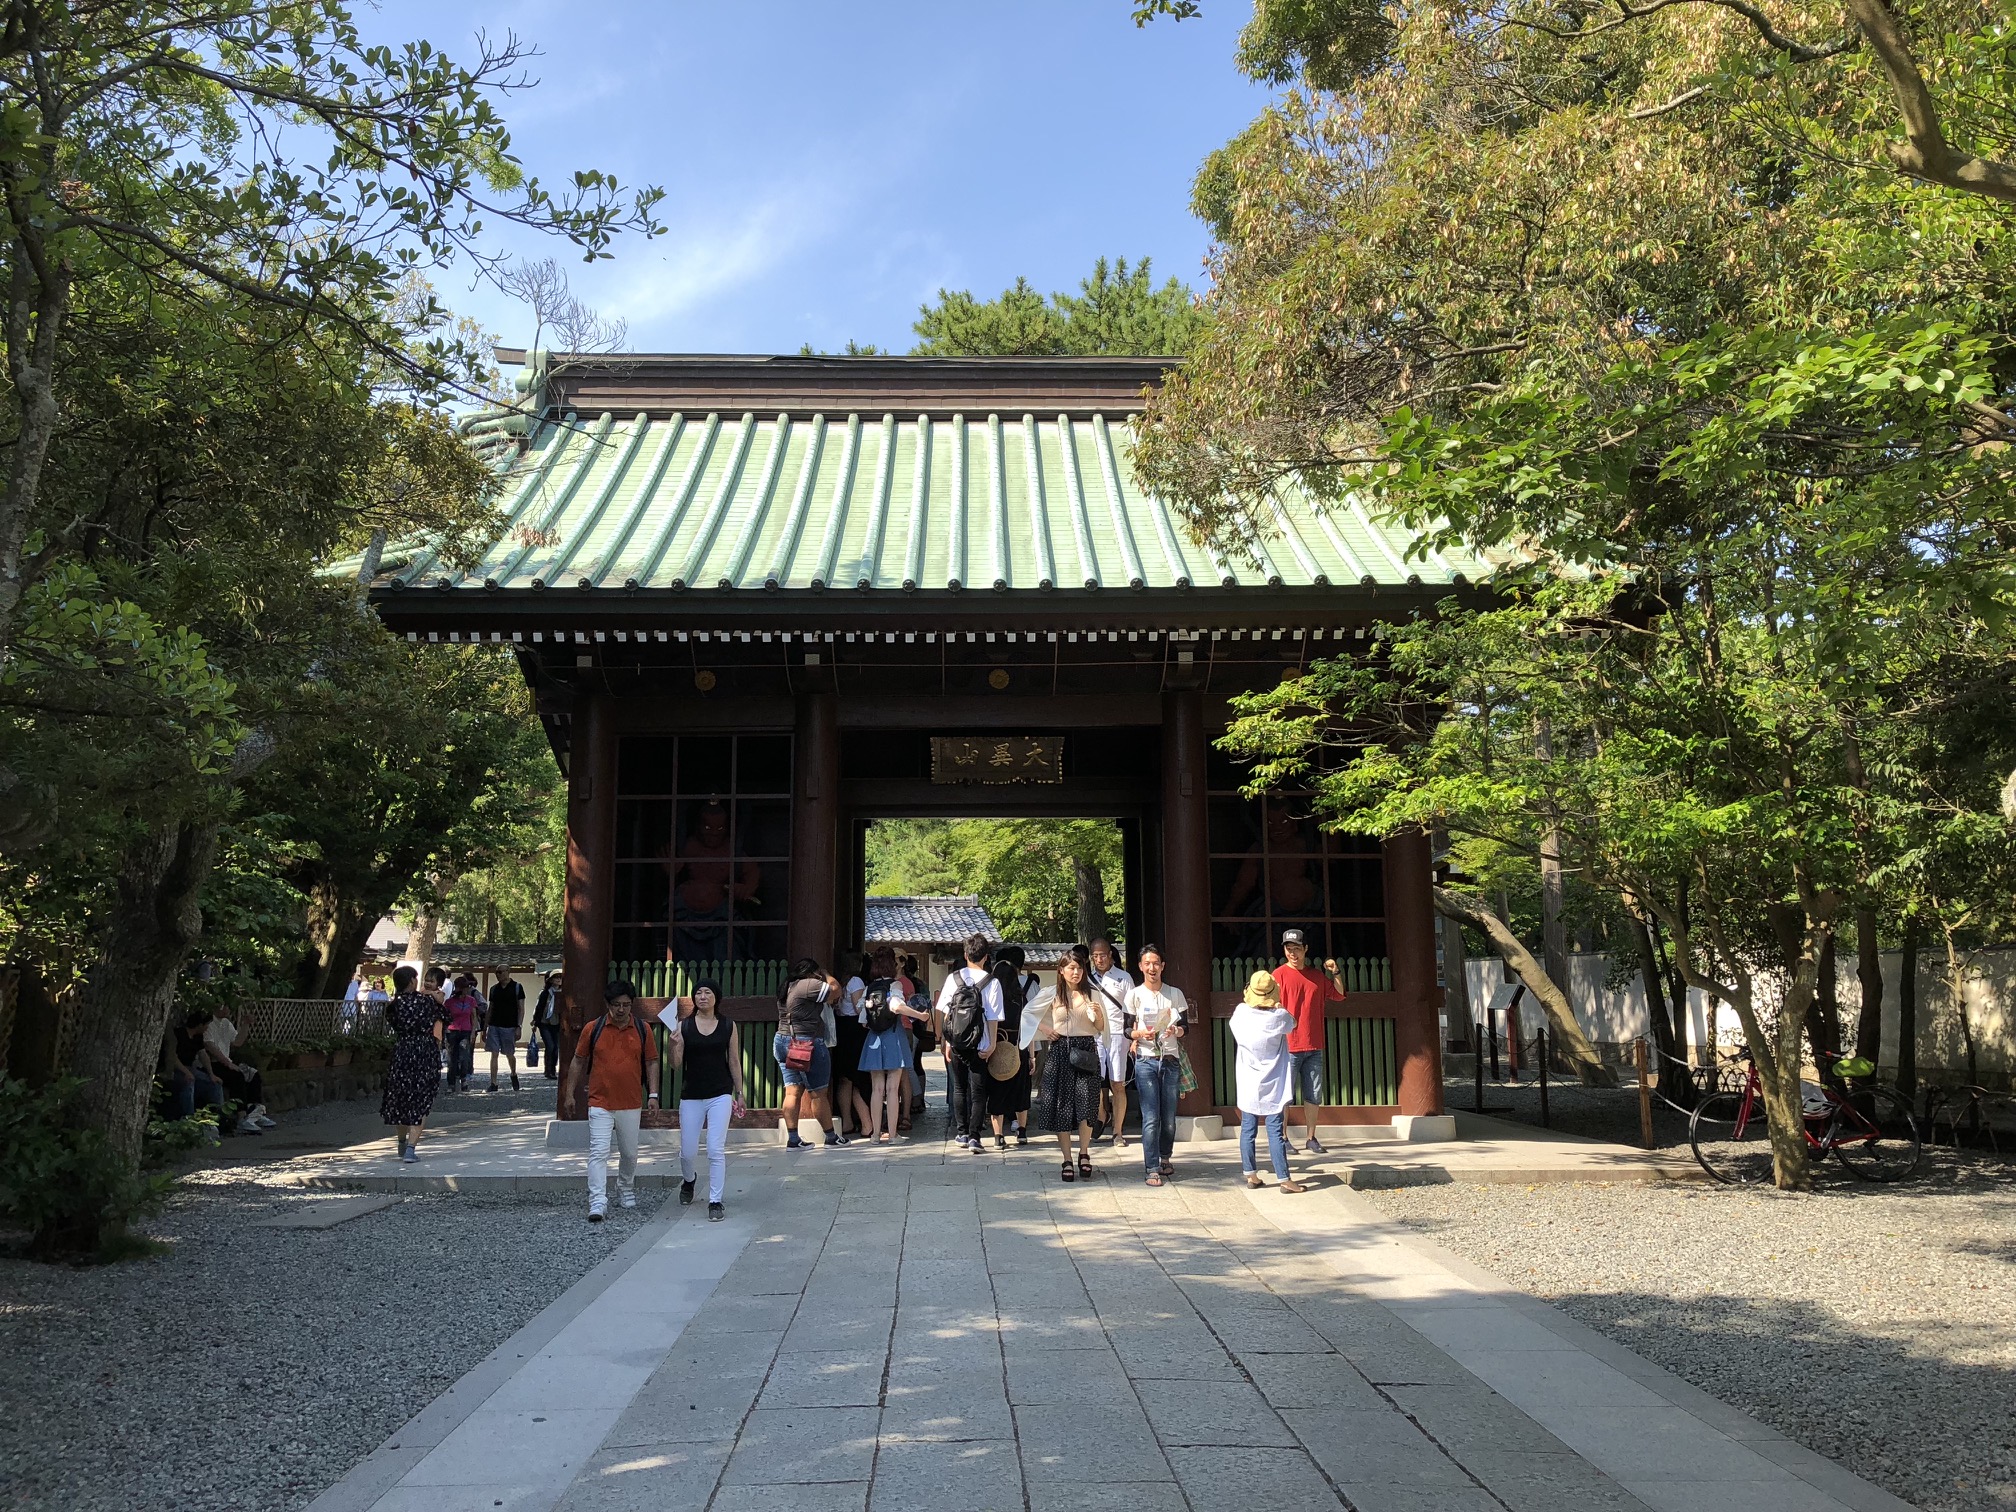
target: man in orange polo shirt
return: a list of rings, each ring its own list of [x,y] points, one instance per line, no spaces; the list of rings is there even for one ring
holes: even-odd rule
[[[1325,1153],[1317,1137],[1318,1112],[1324,1096],[1324,1061],[1327,1001],[1343,1001],[1347,995],[1335,959],[1325,959],[1320,972],[1309,964],[1305,936],[1300,929],[1285,930],[1282,939],[1286,962],[1272,973],[1279,990],[1280,1006],[1292,1015],[1296,1023],[1287,1040],[1295,1086],[1303,1099],[1306,1152]]]
[[[634,1014],[635,988],[620,979],[607,985],[605,1015],[584,1025],[570,1068],[566,1091],[567,1105],[577,1108],[584,1078],[587,1083],[589,1222],[601,1223],[606,1215],[608,1162],[612,1137],[620,1152],[618,1186],[620,1207],[636,1208],[634,1187],[642,1109],[646,1102],[656,1106],[657,1052],[651,1032]]]

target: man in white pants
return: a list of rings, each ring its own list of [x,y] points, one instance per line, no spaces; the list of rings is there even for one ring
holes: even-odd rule
[[[643,1105],[657,1106],[657,1053],[652,1034],[634,1014],[635,988],[620,979],[607,985],[605,1015],[584,1026],[570,1066],[566,1090],[567,1105],[578,1107],[584,1081],[587,1091],[589,1222],[603,1222],[607,1208],[608,1162],[612,1138],[620,1151],[618,1182],[619,1204],[624,1208],[636,1207],[634,1183]]]

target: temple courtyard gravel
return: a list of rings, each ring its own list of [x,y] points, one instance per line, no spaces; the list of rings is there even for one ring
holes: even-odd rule
[[[1934,1149],[1922,1179],[1898,1188],[1871,1187],[1828,1169],[1812,1196],[1693,1185],[1430,1186],[1359,1194],[1361,1200],[1716,1396],[1929,1512],[1971,1512],[2016,1506],[2016,1193],[2006,1164]]]

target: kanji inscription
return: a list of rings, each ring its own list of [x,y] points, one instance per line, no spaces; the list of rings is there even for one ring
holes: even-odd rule
[[[932,739],[932,779],[934,783],[1021,784],[1060,784],[1063,780],[1062,763],[1064,736],[937,736]]]

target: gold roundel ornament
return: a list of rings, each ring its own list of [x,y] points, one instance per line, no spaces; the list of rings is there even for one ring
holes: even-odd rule
[[[717,686],[717,676],[712,670],[702,669],[695,672],[694,685],[697,690],[704,693],[712,691]]]
[[[998,668],[990,672],[987,680],[990,686],[997,691],[1008,687],[1010,680],[1010,675],[1007,670]]]

